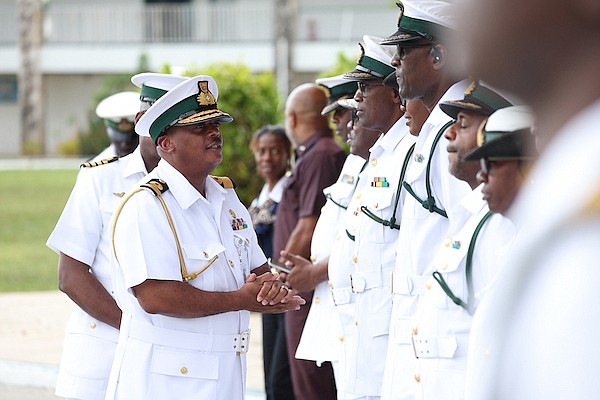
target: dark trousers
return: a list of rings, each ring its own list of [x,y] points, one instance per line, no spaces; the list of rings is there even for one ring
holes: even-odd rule
[[[285,328],[284,314],[262,314],[263,336],[263,355],[265,386],[265,391],[267,396],[267,400],[294,400],[287,350]]]
[[[335,400],[337,399],[333,370],[330,362],[323,363],[321,367],[317,367],[315,361],[301,360],[295,358],[295,355],[309,310],[312,299],[313,291],[306,293],[299,293],[306,301],[306,305],[302,306],[300,310],[285,312],[285,325],[287,340],[287,347],[295,399],[298,400]]]

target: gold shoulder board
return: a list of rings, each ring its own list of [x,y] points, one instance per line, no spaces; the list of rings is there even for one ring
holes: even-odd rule
[[[229,178],[228,177],[224,177],[212,176],[211,174],[211,178],[212,178],[220,185],[224,188],[227,189],[235,189],[236,187],[235,183]]]
[[[94,167],[111,163],[116,161],[120,158],[118,156],[114,156],[114,157],[109,158],[98,161],[91,162],[87,162],[80,165],[81,168],[87,168]]]

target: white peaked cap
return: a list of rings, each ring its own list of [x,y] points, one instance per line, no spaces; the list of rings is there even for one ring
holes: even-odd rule
[[[95,109],[98,118],[115,120],[117,122],[124,118],[133,121],[133,120],[139,109],[139,94],[136,92],[128,91],[114,94],[102,100]]]

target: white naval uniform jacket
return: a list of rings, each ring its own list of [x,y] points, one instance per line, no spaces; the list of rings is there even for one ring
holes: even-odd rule
[[[382,399],[406,399],[414,397],[413,386],[407,379],[408,374],[413,368],[406,368],[414,359],[411,342],[411,328],[418,297],[424,290],[424,284],[432,272],[433,258],[449,227],[449,219],[426,209],[411,194],[407,193],[402,212],[402,222],[395,250],[397,254],[392,285],[393,297],[393,305],[390,326],[390,336],[382,390]],[[431,169],[430,176],[431,192],[436,202],[436,206],[446,211],[451,210],[471,189],[466,182],[459,180],[450,174],[448,169],[447,140],[442,136],[432,153],[432,145],[437,134],[451,119],[439,107],[440,102],[462,98],[470,80],[465,80],[452,85],[438,102],[421,129],[405,179],[422,201],[427,198],[426,187],[426,169],[428,161],[431,157]]]
[[[412,328],[414,356],[418,358],[412,372],[415,378],[412,382],[417,400],[463,400],[469,336],[472,318],[466,309],[454,303],[434,278],[430,276],[425,292],[417,306],[415,322]],[[489,211],[487,204],[482,198],[481,185],[463,199],[460,204],[448,212],[450,218],[450,228],[434,259],[434,270],[438,272],[453,294],[466,303],[470,300],[466,275],[466,266],[468,251],[476,228]],[[478,304],[495,275],[500,261],[506,254],[506,250],[516,232],[513,224],[506,218],[498,214],[493,214],[484,224],[476,237],[471,266],[474,300],[471,310],[476,310]]]
[[[532,183],[522,188],[508,215],[520,229],[505,263],[474,317],[467,375],[467,399],[555,400],[562,399],[596,399],[600,392],[600,347],[597,342],[600,335],[600,297],[598,293],[600,278],[600,166],[598,155],[600,151],[600,101],[595,102],[565,124],[544,150],[527,179]]]
[[[295,356],[300,359],[315,360],[319,366],[325,361],[337,361],[342,350],[341,343],[339,339],[342,335],[341,323],[335,310],[331,296],[328,282],[326,281],[318,284],[315,288],[311,305]],[[311,244],[311,257],[315,263],[329,257],[335,242],[336,236],[342,224],[344,215],[355,190],[359,174],[366,161],[362,157],[349,153],[336,182],[322,191],[328,199],[322,209],[313,233]]]
[[[119,269],[126,287],[130,289],[129,296],[131,314],[123,316],[120,339],[106,399],[165,399],[169,398],[192,399],[243,399],[245,394],[246,354],[237,344],[250,340],[243,334],[249,330],[249,311],[230,312],[199,318],[178,318],[145,312],[132,294],[131,288],[149,279],[157,280],[182,281],[182,276],[174,235],[169,227],[164,210],[151,191],[145,190],[132,196],[124,206],[115,226],[115,250]],[[248,212],[233,189],[225,189],[209,176],[206,181],[206,199],[192,186],[182,174],[162,159],[147,179],[158,178],[164,180],[169,188],[162,196],[172,218],[181,247],[186,268],[190,275],[214,261],[204,272],[189,282],[193,287],[212,292],[228,292],[241,288],[250,272],[265,263],[266,259],[258,245]]]
[[[146,175],[146,169],[138,147],[132,154],[107,164],[81,170],[71,194],[54,230],[47,241],[47,245],[57,253],[61,252],[91,267],[92,272],[112,297],[117,296],[111,283],[110,264],[110,255],[111,251],[109,222],[123,195],[141,178]],[[119,334],[118,330],[90,316],[76,305],[66,327],[59,373],[56,388],[56,396],[83,399],[103,399]]]
[[[355,318],[353,347],[348,350],[348,391],[363,396],[379,396],[385,356],[387,348],[391,308],[390,278],[395,262],[395,251],[398,231],[372,219],[365,214],[358,221],[359,225],[356,233],[352,258],[355,267],[351,275],[352,290],[355,294]],[[366,208],[378,218],[389,221],[393,217],[397,218],[395,224],[399,224],[404,195],[404,190],[394,214],[394,207],[402,166],[408,152],[417,139],[409,133],[403,116],[392,126],[388,132],[380,137],[370,150],[370,158],[362,178],[360,205]]]

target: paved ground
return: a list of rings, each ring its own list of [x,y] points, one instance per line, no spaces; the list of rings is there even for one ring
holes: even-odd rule
[[[67,296],[57,291],[48,292],[16,293],[0,294],[0,400],[44,400],[57,399],[53,394],[61,352],[64,327],[73,306]],[[251,343],[248,355],[248,400],[264,399],[262,356],[262,337],[260,315],[254,313],[251,318]]]

